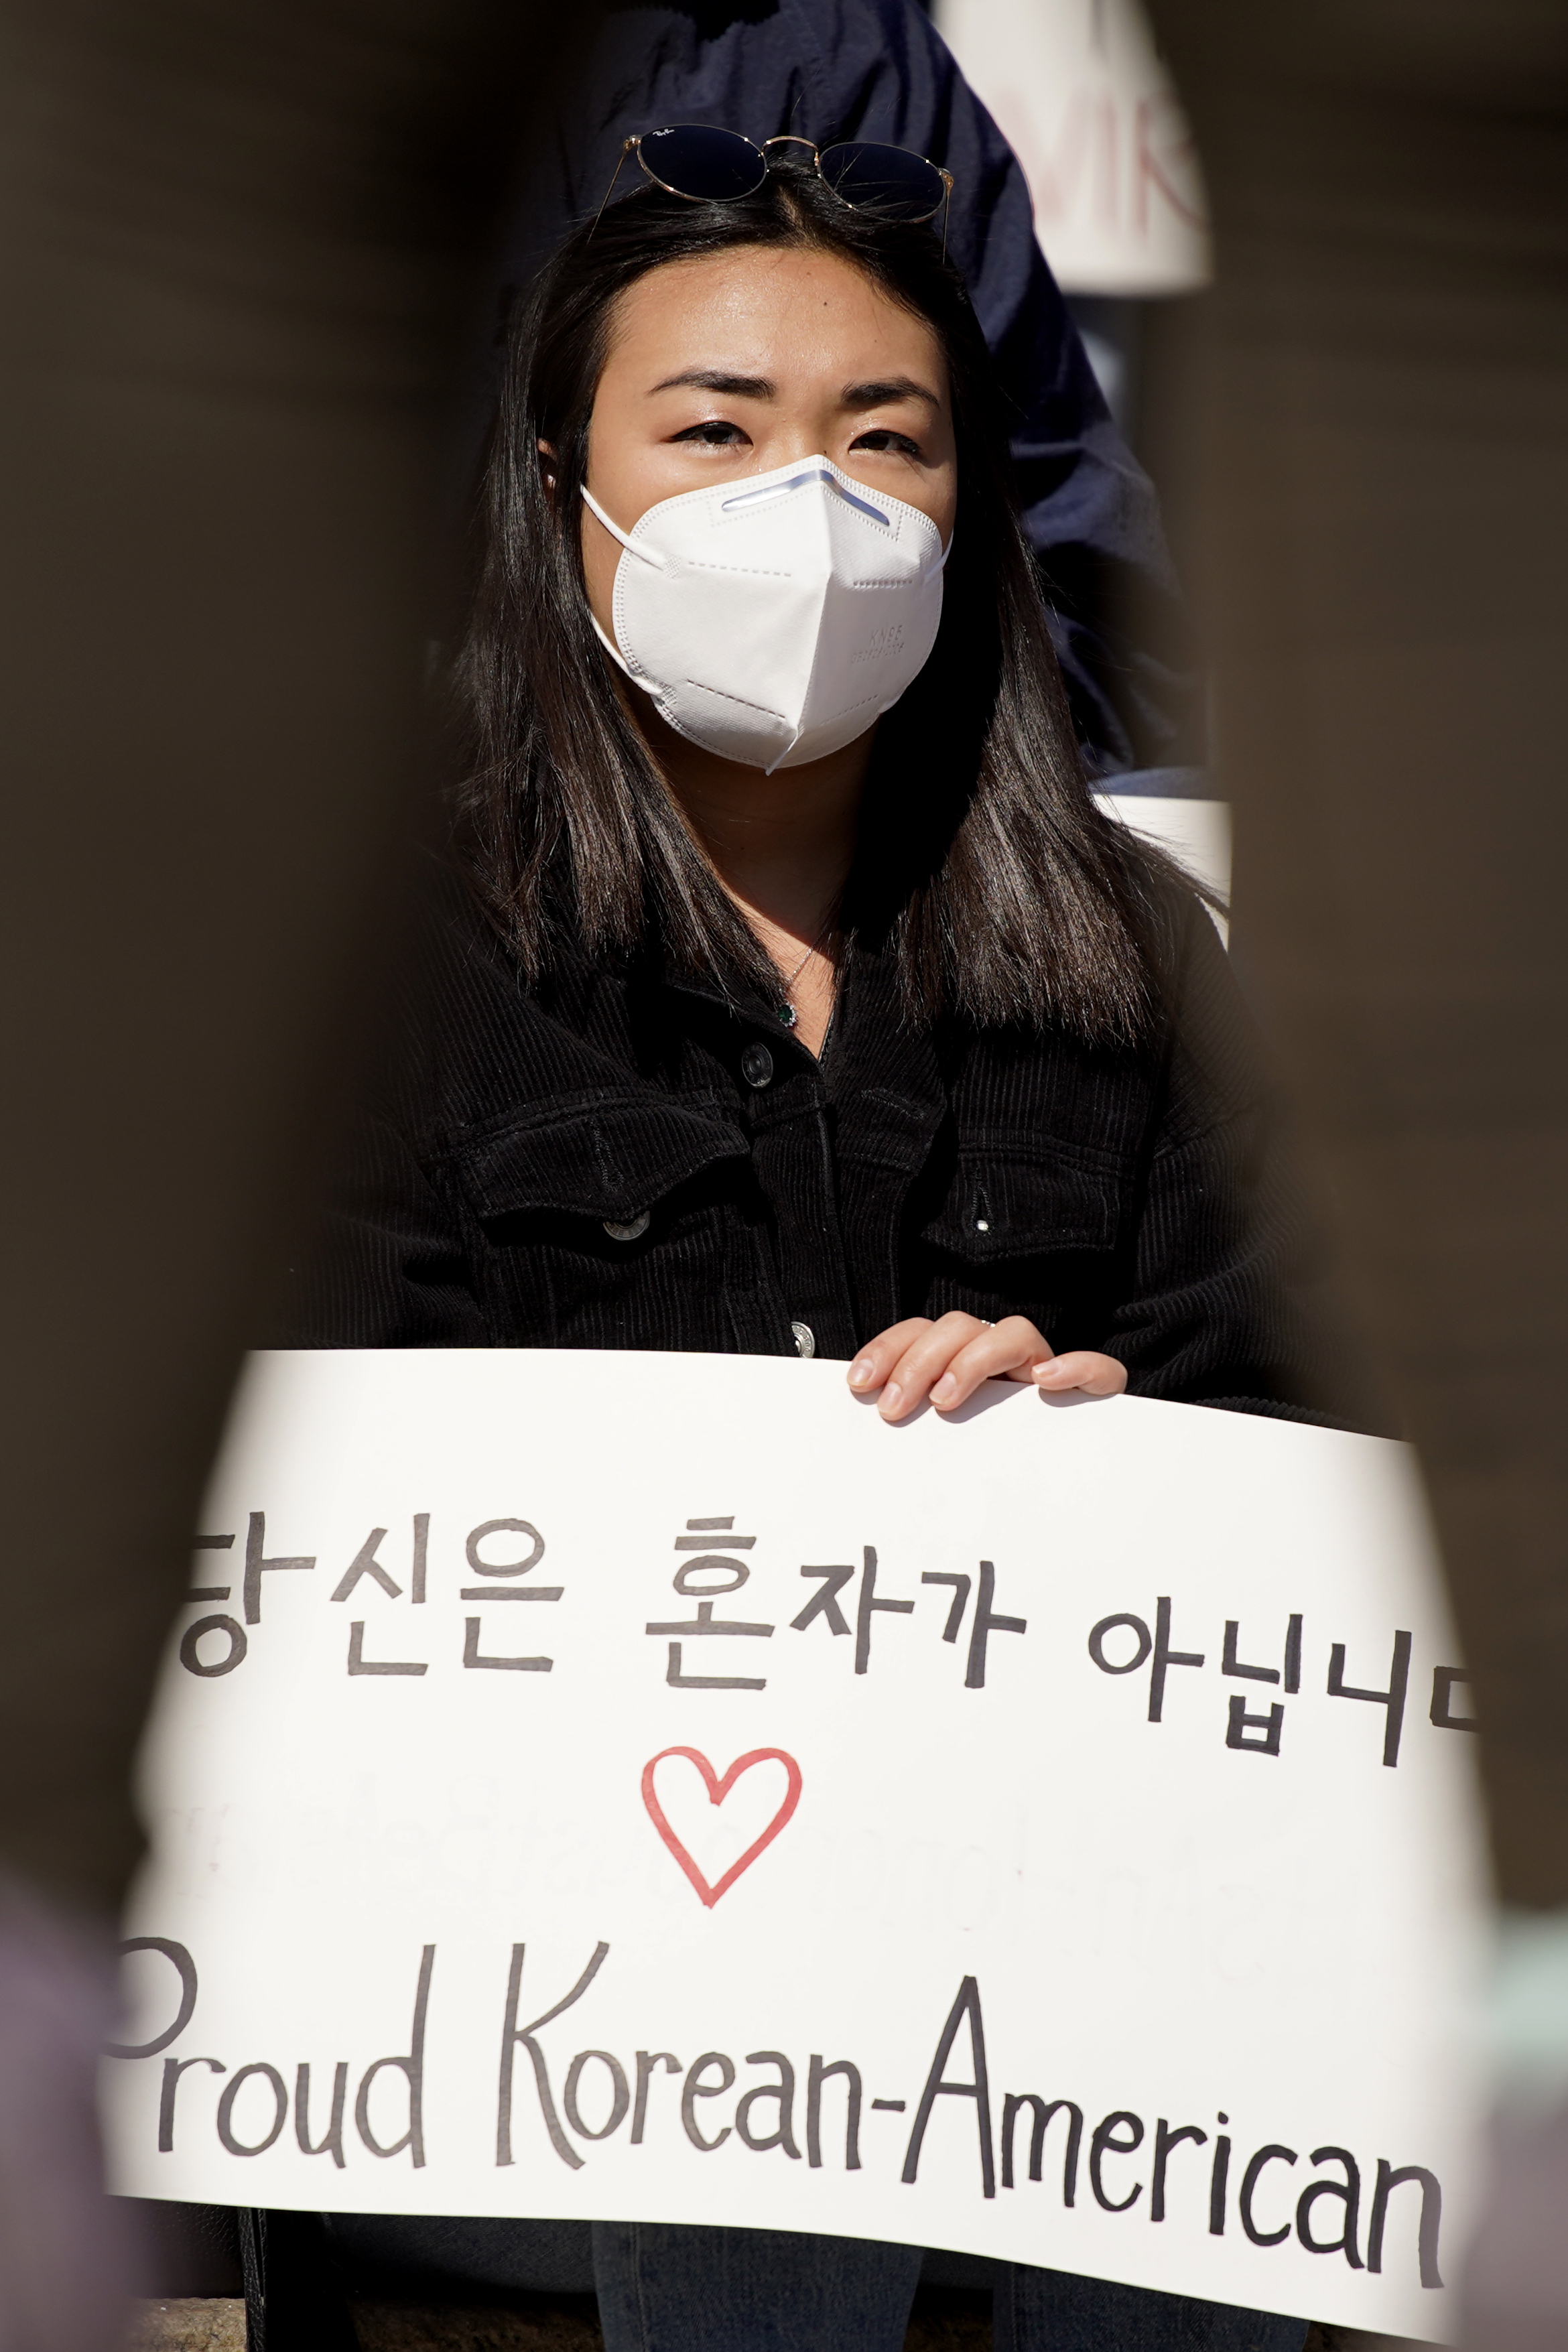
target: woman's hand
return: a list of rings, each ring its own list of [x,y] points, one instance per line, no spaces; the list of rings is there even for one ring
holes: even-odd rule
[[[1128,1383],[1125,1366],[1107,1355],[1082,1349],[1056,1356],[1033,1323],[1016,1315],[992,1325],[963,1313],[951,1312],[937,1319],[911,1318],[883,1331],[860,1350],[848,1370],[848,1385],[859,1396],[881,1391],[878,1411],[886,1422],[900,1422],[928,1399],[938,1411],[949,1412],[966,1401],[985,1379],[1004,1377],[1032,1383],[1047,1394],[1083,1393],[1102,1398],[1121,1392]]]

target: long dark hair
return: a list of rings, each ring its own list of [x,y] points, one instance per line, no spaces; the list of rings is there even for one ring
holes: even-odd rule
[[[531,980],[546,972],[567,933],[595,957],[626,958],[653,940],[672,967],[779,994],[778,974],[695,841],[622,700],[591,625],[579,535],[589,424],[616,298],[654,268],[746,247],[812,248],[840,257],[935,331],[949,367],[958,454],[959,518],[937,645],[921,676],[880,723],[839,929],[893,952],[908,1016],[925,1024],[948,1010],[983,1025],[1058,1024],[1098,1044],[1130,1043],[1145,1026],[1166,868],[1095,804],[1083,778],[1031,560],[1017,520],[991,360],[963,286],[929,229],[891,224],[845,205],[811,173],[781,166],[745,201],[698,205],[649,187],[617,204],[563,242],[511,322],[500,406],[479,491],[475,593],[454,674],[461,745],[458,801],[466,856]],[[556,454],[554,490],[546,488],[537,453],[542,438]]]

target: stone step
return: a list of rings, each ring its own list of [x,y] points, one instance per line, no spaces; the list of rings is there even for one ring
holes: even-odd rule
[[[180,2298],[146,2301],[139,2304],[131,2341],[132,2352],[246,2352],[245,2306],[242,2300],[225,2298]]]
[[[353,2308],[362,2352],[602,2352],[602,2338],[587,2297],[554,2305],[540,2297],[530,2309],[356,2303]],[[244,2304],[237,2298],[158,2300],[139,2305],[132,2352],[246,2352]],[[922,2290],[907,2339],[906,2352],[990,2352],[992,2335],[985,2298],[955,2291]]]
[[[353,2308],[362,2352],[602,2352],[602,2339],[587,2297],[554,2304],[538,2297],[529,2309],[358,2303]],[[155,2300],[139,2305],[132,2352],[247,2352],[244,2305],[237,2298]],[[904,2352],[991,2352],[992,2332],[985,2297],[929,2287],[920,2292]],[[1304,2352],[1379,2352],[1381,2339],[1343,2328],[1310,2328]],[[1423,2347],[1397,2347],[1397,2352],[1423,2352]]]

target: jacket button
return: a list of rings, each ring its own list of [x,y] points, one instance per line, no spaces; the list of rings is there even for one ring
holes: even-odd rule
[[[753,1043],[745,1048],[741,1059],[742,1075],[750,1086],[759,1089],[770,1084],[773,1072],[773,1061],[770,1049],[759,1043]]]
[[[605,1219],[603,1228],[611,1239],[623,1243],[631,1243],[640,1238],[648,1229],[651,1221],[649,1213],[645,1211],[626,1223]]]
[[[815,1336],[810,1327],[803,1321],[794,1320],[791,1325],[798,1356],[803,1359],[814,1359],[816,1351]]]

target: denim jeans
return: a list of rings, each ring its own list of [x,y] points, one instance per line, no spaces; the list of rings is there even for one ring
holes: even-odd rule
[[[1300,2352],[1308,2327],[1304,2321],[1019,2264],[1002,2265],[994,2292],[994,2352]]]
[[[790,2232],[669,2224],[563,2222],[339,2215],[326,2217],[332,2242],[351,2271],[371,2268],[450,2296],[466,2283],[498,2289],[596,2293],[606,2352],[901,2352],[913,2295],[928,2257],[921,2248]],[[964,2263],[963,2273],[994,2291],[995,2352],[1300,2352],[1307,2331],[1302,2322],[1019,2264]]]

